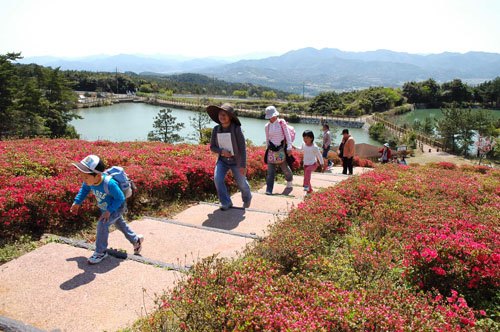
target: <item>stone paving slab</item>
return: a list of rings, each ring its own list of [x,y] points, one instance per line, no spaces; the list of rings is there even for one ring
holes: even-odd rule
[[[326,188],[331,187],[335,185],[335,182],[330,181],[326,181],[319,179],[315,176],[311,176],[311,184],[313,188]],[[304,177],[302,176],[294,175],[293,180],[294,187],[295,186],[301,186],[303,189],[303,183]]]
[[[301,182],[299,187],[299,185],[294,186],[290,189],[286,188],[286,185],[278,183],[275,182],[273,189],[273,195],[268,195],[271,197],[275,196],[284,197],[301,200],[303,200],[304,196],[304,191]],[[259,193],[265,194],[266,190],[266,185],[258,190]]]
[[[315,180],[328,181],[333,182],[332,185],[336,185],[334,184],[342,181],[347,179],[351,176],[341,174],[323,173],[314,173],[313,171],[312,175],[312,179]]]
[[[296,207],[299,202],[296,198],[291,198],[282,196],[266,195],[260,192],[252,192],[252,201],[250,209],[254,209],[272,212],[276,213],[280,212],[284,213],[288,213],[292,208]],[[243,204],[240,193],[235,193],[231,198],[234,205],[235,206],[243,207]]]
[[[145,310],[150,313],[154,307],[154,293],[162,294],[162,290],[171,287],[182,275],[178,272],[166,270],[128,260],[122,260],[110,256],[97,265],[88,265],[87,258],[93,253],[87,250],[57,243],[50,243],[1,266],[0,267],[0,315],[49,331],[59,329],[63,332],[114,331],[127,327],[144,315]],[[143,295],[143,287],[148,292]]]
[[[270,213],[259,212],[251,211],[239,208],[232,208],[226,211],[221,211],[217,205],[200,204],[192,207],[174,216],[172,220],[190,224],[210,227],[238,232],[263,236],[268,225],[277,220],[277,215]]]
[[[135,233],[144,235],[144,241],[141,255],[145,257],[172,264],[183,266],[192,264],[200,259],[211,255],[217,253],[222,257],[235,257],[237,253],[242,251],[247,243],[251,242],[253,239],[227,234],[214,232],[173,224],[151,219],[144,218],[128,224]],[[126,249],[127,253],[133,254],[133,247],[119,230],[115,230],[109,234],[108,246],[117,249]]]
[[[343,168],[340,166],[332,166],[334,167],[330,167],[329,171],[324,172],[323,174],[333,174],[344,175],[342,174]],[[373,168],[359,167],[354,167],[353,170],[354,175],[360,175],[366,172],[373,170]]]

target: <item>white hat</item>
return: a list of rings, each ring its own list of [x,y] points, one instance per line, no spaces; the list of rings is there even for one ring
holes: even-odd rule
[[[81,162],[77,163],[72,163],[79,171],[90,174],[93,173],[102,173],[104,170],[104,165],[98,156],[94,155],[88,155],[88,156],[84,158]]]
[[[280,114],[274,106],[269,106],[267,107],[266,108],[266,114],[265,119],[269,119],[275,116],[277,116]]]
[[[384,146],[388,148],[390,147],[389,144],[390,143],[385,143]]]

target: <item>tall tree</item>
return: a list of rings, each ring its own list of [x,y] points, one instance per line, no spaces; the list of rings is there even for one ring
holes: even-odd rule
[[[31,81],[27,81],[19,95],[16,104],[20,110],[22,110],[23,115],[19,117],[16,126],[16,136],[21,138],[43,136],[50,136],[50,129],[45,126],[45,120],[43,116],[47,111],[49,107],[49,104],[47,100],[43,98],[42,91],[36,87],[36,86],[32,79]]]
[[[22,58],[20,53],[9,53],[5,55],[0,55],[0,139],[7,137],[13,134],[13,128],[12,124],[15,123],[16,117],[16,113],[13,107],[17,89],[18,79],[15,66],[11,62],[16,60]]]
[[[320,114],[325,115],[332,114],[334,110],[342,109],[342,102],[339,96],[336,92],[324,92],[326,93],[321,93],[312,100],[309,106],[311,112]]]
[[[470,147],[473,143],[473,138],[475,134],[474,130],[477,126],[472,109],[449,108],[451,109],[442,109],[442,111],[444,118],[438,121],[437,129],[442,139],[445,146],[453,151],[464,155],[468,155]]]
[[[176,123],[176,117],[172,116],[172,109],[161,109],[155,118],[153,125],[154,130],[149,132],[148,137],[148,141],[158,141],[166,143],[173,143],[178,142],[182,140],[181,136],[177,133],[180,129],[184,128],[184,123]]]

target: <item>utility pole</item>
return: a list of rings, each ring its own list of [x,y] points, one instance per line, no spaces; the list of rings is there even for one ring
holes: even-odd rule
[[[118,79],[117,66],[116,69],[116,94],[118,94]]]

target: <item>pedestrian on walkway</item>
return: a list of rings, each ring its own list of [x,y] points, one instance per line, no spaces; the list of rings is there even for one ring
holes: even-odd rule
[[[392,153],[388,143],[385,143],[382,149],[379,150],[379,153],[381,153],[381,157],[380,159],[382,164],[388,163],[391,159]]]
[[[251,203],[252,197],[251,191],[246,177],[247,171],[247,163],[246,143],[245,138],[241,129],[241,124],[235,113],[231,104],[226,103],[220,106],[211,105],[207,107],[207,112],[211,119],[219,124],[212,129],[210,147],[211,151],[217,154],[218,156],[214,172],[214,180],[217,192],[220,202],[220,209],[224,211],[232,207],[233,203],[227,189],[225,181],[226,174],[230,169],[242,194],[243,208],[249,208]]]
[[[319,164],[324,165],[323,157],[320,153],[318,147],[314,145],[314,136],[313,132],[309,130],[305,130],[303,133],[303,140],[304,142],[300,148],[293,146],[294,149],[298,150],[303,152],[304,178],[303,183],[304,191],[306,191],[306,195],[310,194],[313,190],[311,184],[311,173],[316,170]]]
[[[342,134],[343,136],[342,141],[339,147],[338,154],[342,158],[343,170],[342,174],[348,174],[349,170],[349,175],[353,175],[353,158],[355,154],[355,142],[353,137],[349,133],[349,129],[343,129]]]
[[[291,156],[292,154],[292,141],[290,133],[285,121],[281,119],[278,119],[279,113],[274,106],[267,106],[265,118],[270,121],[265,125],[266,143],[266,147],[267,147],[264,159],[267,164],[266,187],[266,194],[271,195],[273,190],[276,170],[277,167],[281,168],[287,182],[286,188],[291,189],[293,186],[293,175],[291,169],[286,160],[286,155]],[[282,154],[283,156],[282,161],[274,163],[270,162],[268,159],[269,154],[274,154],[278,155]]]
[[[329,167],[333,164],[328,158],[328,153],[330,149],[331,145],[331,135],[329,129],[329,125],[325,123],[324,125],[323,123],[323,136],[322,153],[322,157],[327,160],[327,164]]]
[[[105,178],[111,175],[104,174],[105,166],[101,159],[95,155],[89,155],[78,163],[71,163],[79,170],[79,176],[83,182],[82,186],[78,193],[70,209],[70,213],[77,214],[82,203],[87,196],[92,191],[97,201],[97,204],[102,213],[98,220],[97,227],[96,244],[94,254],[88,259],[88,263],[93,264],[99,263],[108,255],[106,251],[108,244],[109,228],[112,224],[124,234],[127,239],[134,246],[134,255],[139,255],[142,249],[143,235],[134,233],[125,221],[123,215],[126,211],[126,203],[124,194],[115,180],[111,178],[108,182]],[[108,190],[105,189],[106,182]]]

